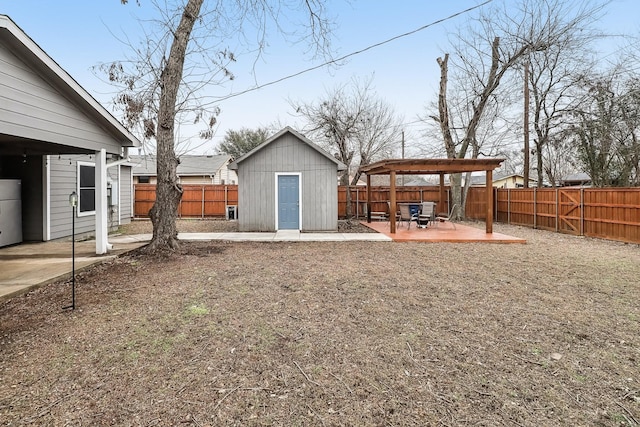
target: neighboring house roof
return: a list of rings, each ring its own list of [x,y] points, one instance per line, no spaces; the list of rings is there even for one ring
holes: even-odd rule
[[[337,165],[337,170],[345,170],[346,166],[341,162],[304,136],[290,127],[288,126],[283,129],[249,152],[239,158],[228,166],[230,167],[228,168],[236,170],[239,164],[278,139],[286,133],[290,133],[329,160]]]
[[[432,182],[430,182],[424,178],[420,177],[416,178],[415,178],[408,182],[404,182],[404,186],[430,186],[439,185]]]
[[[177,176],[202,176],[214,174],[231,161],[231,156],[227,155],[184,155],[179,157],[180,163],[177,167]],[[157,176],[156,161],[156,155],[150,155],[144,156],[140,155],[130,156],[132,162],[138,164],[133,169],[133,176]]]
[[[20,28],[7,16],[0,14],[0,43],[8,46],[12,53],[29,64],[30,68],[41,75],[68,99],[81,108],[86,115],[90,117],[123,146],[140,146],[139,140],[133,135],[43,50]],[[31,141],[34,150],[58,152],[54,149],[47,149],[46,142]],[[0,137],[0,145],[5,142]]]
[[[563,183],[587,183],[591,182],[591,180],[590,176],[586,173],[579,173],[575,174],[570,174],[562,178]]]

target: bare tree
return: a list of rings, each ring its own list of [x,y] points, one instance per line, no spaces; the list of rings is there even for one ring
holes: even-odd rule
[[[174,249],[178,246],[176,225],[177,209],[183,190],[177,179],[176,170],[179,160],[176,154],[176,136],[179,125],[189,116],[194,123],[206,122],[199,136],[211,138],[219,107],[203,96],[203,89],[234,77],[228,66],[236,60],[236,55],[223,45],[224,40],[234,34],[243,34],[244,25],[251,25],[256,31],[257,53],[261,52],[265,44],[267,29],[274,24],[280,32],[300,36],[298,32],[282,28],[278,24],[286,10],[297,12],[303,10],[310,20],[300,27],[308,30],[302,36],[309,38],[317,52],[328,52],[330,27],[324,15],[323,0],[276,1],[260,0],[211,0],[206,2],[202,0],[184,0],[171,5],[165,2],[163,8],[154,2],[160,17],[155,23],[159,29],[153,34],[148,34],[141,47],[135,50],[137,56],[130,62],[117,61],[102,67],[112,82],[120,85],[120,91],[116,97],[116,105],[121,105],[127,126],[139,130],[143,137],[156,141],[158,182],[156,189],[156,201],[150,212],[153,228],[153,239],[147,247],[148,251]]]
[[[568,175],[574,173],[578,170],[576,151],[574,145],[564,137],[563,132],[554,132],[553,137],[543,146],[544,154],[544,162],[543,160],[544,173],[548,180],[550,186],[553,187],[559,186],[563,178]]]
[[[456,69],[454,73],[450,72],[449,56],[437,59],[441,71],[438,115],[431,115],[440,126],[448,157],[453,158],[477,157],[484,151],[497,151],[483,149],[478,135],[485,119],[484,125],[491,123],[487,116],[488,108],[493,102],[499,102],[496,96],[498,88],[509,72],[519,65],[532,52],[544,51],[558,42],[564,34],[580,30],[580,24],[585,24],[584,17],[590,17],[599,10],[597,6],[579,8],[577,12],[568,7],[565,9],[558,7],[560,0],[523,0],[519,7],[514,8],[512,2],[506,2],[500,7],[483,10],[467,29],[458,33],[453,47]],[[457,120],[463,130],[463,136],[457,145],[451,137],[451,124],[453,117],[447,96],[447,89],[450,76],[454,78],[458,87],[468,87],[464,92],[468,95],[462,101]],[[460,187],[461,179],[455,174],[452,178],[452,193],[453,203],[460,204],[464,209],[465,201]],[[580,2],[587,5],[591,2]],[[568,13],[562,15],[561,10]]]
[[[532,95],[534,144],[532,151],[536,158],[537,186],[542,188],[544,181],[544,172],[554,170],[554,165],[544,165],[545,147],[554,139],[554,134],[563,131],[563,118],[570,103],[571,89],[575,83],[576,77],[593,65],[590,43],[602,36],[592,27],[601,17],[607,2],[563,2],[549,0],[540,4],[545,8],[544,13],[549,17],[542,21],[535,18],[544,12],[538,9],[526,9],[525,13],[531,17],[532,26],[530,32],[541,32],[550,42],[539,49],[528,52],[523,63],[528,72],[528,81],[525,82]],[[526,135],[529,129],[524,129]]]
[[[341,177],[341,185],[355,185],[360,177],[360,173],[354,166],[363,166],[381,158],[390,157],[400,141],[402,119],[397,116],[392,107],[374,93],[371,79],[360,81],[355,79],[350,86],[344,85],[326,93],[325,97],[313,103],[292,102],[293,108],[308,121],[307,132],[316,136],[318,140],[323,142],[329,151],[334,152],[335,157],[348,167]],[[350,194],[347,190],[347,199],[346,214],[349,219],[352,215]],[[353,173],[351,181],[349,179],[349,172]]]
[[[639,143],[640,121],[640,87],[637,78],[630,78],[621,73],[617,68],[605,75],[595,76],[585,76],[579,81],[584,95],[570,111],[574,120],[566,130],[566,134],[577,149],[582,169],[590,175],[593,185],[598,187],[634,185],[638,183],[638,172],[640,168],[640,147]]]

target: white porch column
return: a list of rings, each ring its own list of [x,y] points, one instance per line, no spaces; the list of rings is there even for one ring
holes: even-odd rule
[[[96,254],[106,254],[108,247],[108,243],[107,239],[108,235],[107,196],[107,178],[106,155],[106,150],[102,149],[96,152],[95,173],[95,222],[96,244]]]

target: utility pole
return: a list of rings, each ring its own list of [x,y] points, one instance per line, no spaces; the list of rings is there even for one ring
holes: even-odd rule
[[[405,133],[403,129],[402,133],[401,152],[401,158],[404,159],[405,157]],[[405,175],[402,175],[402,180],[401,178],[402,186],[404,186],[405,182]]]
[[[524,65],[524,120],[523,118],[524,135],[524,188],[529,188],[530,153],[529,142],[529,87],[528,83],[529,75],[529,59],[527,54]]]

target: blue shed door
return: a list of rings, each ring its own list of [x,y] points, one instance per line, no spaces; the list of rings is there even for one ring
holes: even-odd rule
[[[299,230],[299,176],[295,175],[278,175],[278,230],[288,229]]]

